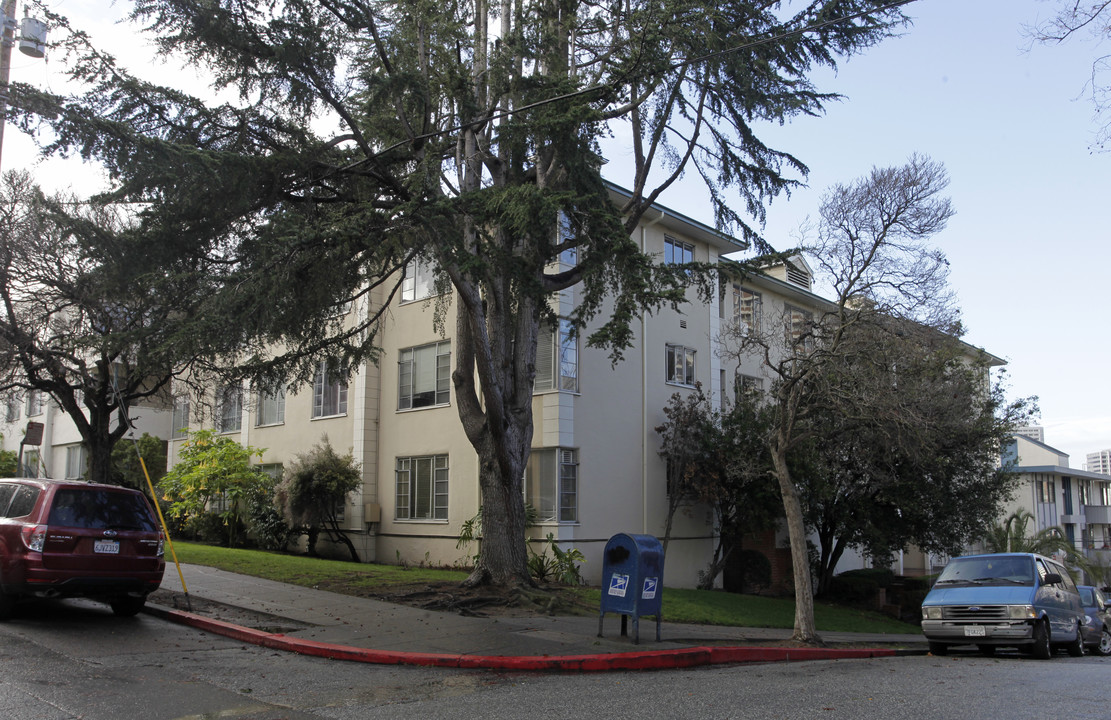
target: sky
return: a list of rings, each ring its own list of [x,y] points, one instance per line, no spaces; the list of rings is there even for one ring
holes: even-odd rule
[[[1023,27],[1049,15],[1054,7],[1048,0],[920,0],[905,8],[915,21],[901,37],[890,39],[818,77],[819,89],[846,96],[823,115],[769,128],[762,136],[771,146],[792,153],[810,167],[805,187],[770,204],[764,235],[777,248],[790,247],[794,233],[807,216],[816,217],[822,190],[836,183],[849,183],[875,168],[902,165],[912,153],[924,154],[944,164],[952,180],[948,192],[957,213],[934,242],[951,260],[950,282],[962,307],[967,341],[1005,360],[1009,397],[1038,396],[1046,443],[1068,454],[1072,468],[1083,468],[1086,453],[1111,448],[1111,332],[1099,323],[1108,321],[1107,283],[1111,284],[1111,153],[1091,151],[1096,125],[1086,89],[1094,59],[1111,48],[1084,35],[1060,45],[1035,45],[1023,34]],[[58,0],[51,5],[100,38],[111,38],[113,51],[124,61],[145,62],[144,42],[125,27],[111,25],[127,5],[81,0]],[[37,159],[32,144],[9,126],[4,135],[3,168],[29,167],[49,187],[94,183],[96,168]],[[692,176],[670,190],[661,203],[708,224],[714,222],[703,191]],[[50,61],[34,60],[14,52],[11,79],[62,89]],[[606,178],[620,184],[621,148],[613,148]]]

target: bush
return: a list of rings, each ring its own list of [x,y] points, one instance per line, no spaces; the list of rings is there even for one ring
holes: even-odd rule
[[[871,577],[843,573],[832,578],[825,599],[841,604],[864,606],[873,606],[878,592],[881,586],[877,580]]]
[[[288,547],[290,541],[297,534],[287,523],[283,514],[271,502],[258,502],[252,507],[249,520],[251,533],[260,549],[272,551],[285,551]]]
[[[743,593],[755,593],[770,586],[772,578],[772,566],[770,561],[762,552],[752,549],[742,549],[731,554],[727,566],[727,571],[723,577],[725,588],[728,592]]]
[[[863,569],[851,570],[839,574],[835,577],[849,579],[861,578],[871,580],[875,583],[877,588],[885,588],[890,586],[895,580],[896,576],[894,572],[888,568],[865,568]]]

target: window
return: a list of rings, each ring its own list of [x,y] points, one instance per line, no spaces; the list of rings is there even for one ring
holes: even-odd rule
[[[31,417],[42,414],[44,405],[42,392],[38,390],[30,390],[27,395],[26,402],[26,416]]]
[[[227,385],[220,388],[217,393],[216,426],[217,431],[221,433],[237,432],[241,430],[243,405],[242,404],[242,388],[238,385]]]
[[[264,474],[276,481],[282,480],[284,473],[284,467],[282,463],[264,463],[253,466]]]
[[[15,422],[19,420],[20,412],[20,399],[14,395],[8,397],[6,401],[5,420],[7,422]]]
[[[448,498],[448,455],[443,455],[418,457],[397,458],[396,481],[395,516],[399,520],[447,520]]]
[[[534,386],[535,391],[558,390],[578,392],[578,382],[577,338],[570,320],[560,319],[558,327],[550,333],[545,326],[541,326],[537,341],[536,374]],[[558,341],[558,351],[555,349]]]
[[[1078,500],[1078,505],[1082,508],[1091,504],[1090,500],[1092,495],[1089,481],[1081,480],[1077,480]]]
[[[558,214],[557,236],[556,241],[557,245],[574,242],[576,237],[570,216],[565,212],[561,210]],[[578,246],[569,246],[560,251],[559,260],[561,264],[569,266],[576,266],[578,262]]]
[[[737,375],[735,378],[735,393],[739,399],[742,395],[760,394],[763,390],[763,379],[758,377],[743,375]]]
[[[761,312],[762,299],[760,293],[749,290],[735,284],[733,288],[734,308],[734,320],[741,335],[746,336],[759,330],[759,320]]]
[[[285,388],[280,388],[275,391],[260,391],[258,395],[256,417],[256,426],[276,425],[284,423],[286,395]]]
[[[399,381],[398,410],[444,405],[450,402],[450,342],[445,341],[429,345],[401,350],[399,357]]]
[[[190,421],[190,399],[186,396],[179,396],[174,399],[172,422],[172,438],[177,439],[186,437]]]
[[[87,469],[87,454],[84,445],[78,445],[66,448],[66,479],[80,479],[84,477]]]
[[[667,382],[693,387],[696,381],[695,370],[695,350],[679,345],[667,344],[666,349],[666,362]]]
[[[664,240],[665,246],[664,261],[668,264],[683,264],[693,262],[693,252],[694,248],[692,244],[683,242],[666,235]]]
[[[578,473],[577,452],[572,449],[550,448],[533,450],[530,456],[525,479],[526,502],[537,511],[537,522],[577,522],[577,505]]]
[[[1038,502],[1043,503],[1056,503],[1056,495],[1055,484],[1053,480],[1042,480],[1038,482]]]
[[[348,389],[346,381],[334,376],[335,370],[334,364],[329,361],[322,361],[318,367],[313,386],[313,406],[312,417],[317,418],[347,414],[347,393]]]
[[[415,259],[406,265],[402,282],[401,299],[403,303],[426,299],[436,294],[435,285],[435,265],[430,261],[419,259]]]
[[[813,347],[813,313],[790,305],[785,305],[785,327],[788,345],[802,351],[810,351]]]

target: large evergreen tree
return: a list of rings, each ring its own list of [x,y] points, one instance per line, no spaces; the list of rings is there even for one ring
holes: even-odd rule
[[[484,541],[471,583],[528,583],[521,483],[532,437],[531,401],[537,334],[554,316],[548,302],[556,292],[575,286],[577,307],[570,319],[580,328],[611,304],[588,338],[618,359],[631,340],[631,319],[683,298],[693,275],[652,262],[629,236],[651,204],[685,171],[704,179],[721,226],[756,240],[744,217],[763,219],[763,201],[795,184],[806,167],[792,155],[766,146],[756,135],[757,123],[819,113],[829,98],[808,81],[809,70],[872,45],[906,20],[895,3],[878,0],[811,0],[793,8],[779,2],[675,0],[601,4],[561,0],[468,0],[431,3],[414,0],[136,0],[132,17],[156,37],[160,48],[208,71],[228,102],[216,104],[134,77],[44,8],[84,94],[60,98],[19,85],[12,96],[25,129],[45,128],[46,150],[77,152],[105,163],[114,181],[110,196],[144,204],[144,228],[183,256],[218,259],[226,277],[193,337],[230,340],[219,350],[262,380],[308,380],[319,357],[334,355],[343,369],[375,357],[374,327],[385,302],[366,303],[376,289],[388,301],[399,288],[401,269],[416,258],[432,261],[452,288],[456,315],[453,337],[455,405],[479,459]],[[632,192],[615,208],[602,181],[598,136],[611,131],[632,136],[631,167],[618,178]],[[357,299],[360,322],[344,325],[336,309]],[[287,351],[275,359],[260,351],[277,340]],[[572,267],[555,263],[563,250],[577,251]],[[562,213],[568,233],[556,233]]]

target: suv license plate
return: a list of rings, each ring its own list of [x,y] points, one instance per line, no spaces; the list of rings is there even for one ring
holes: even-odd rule
[[[964,635],[967,637],[986,637],[986,629],[982,626],[964,626]]]
[[[104,554],[118,554],[120,549],[119,541],[113,540],[102,540],[98,541],[94,541],[94,552]]]

